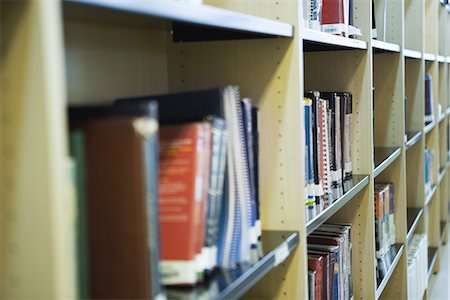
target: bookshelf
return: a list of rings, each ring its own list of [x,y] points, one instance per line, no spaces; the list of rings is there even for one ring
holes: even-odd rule
[[[2,56],[0,145],[1,207],[0,268],[5,271],[1,279],[0,298],[18,297],[73,298],[76,293],[74,254],[70,252],[74,239],[73,213],[68,181],[67,119],[66,112],[68,104],[94,104],[107,103],[122,97],[194,90],[234,83],[240,86],[242,94],[253,98],[260,110],[260,176],[261,210],[266,254],[260,262],[246,270],[218,294],[218,298],[268,298],[307,299],[307,236],[326,221],[352,223],[352,272],[354,299],[407,299],[407,244],[414,233],[426,233],[428,237],[428,278],[440,269],[440,248],[447,240],[449,213],[450,182],[447,144],[450,107],[450,16],[437,0],[389,0],[386,40],[371,39],[372,10],[370,1],[353,0],[355,24],[364,34],[356,39],[335,36],[305,28],[302,19],[303,2],[281,0],[255,3],[245,1],[207,0],[200,4],[172,1],[147,3],[89,0],[67,1],[9,1],[2,10]],[[324,91],[350,91],[353,95],[352,161],[354,173],[354,186],[324,212],[307,223],[304,210],[304,179],[303,92],[312,89]],[[395,183],[396,256],[386,275],[378,286],[375,277],[374,185],[377,181]],[[433,77],[434,121],[426,126],[424,120],[425,72]],[[425,190],[424,166],[425,147],[435,152],[434,185],[429,194]]]

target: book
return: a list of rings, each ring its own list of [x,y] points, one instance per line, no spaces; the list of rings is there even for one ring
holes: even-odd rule
[[[208,177],[205,173],[209,166],[211,157],[208,148],[210,148],[209,139],[211,132],[211,125],[207,122],[197,122],[180,125],[169,125],[161,126],[160,133],[160,175],[159,198],[161,237],[161,266],[164,284],[169,285],[183,284],[192,285],[203,279],[202,274],[205,267],[201,252],[205,241],[205,207],[208,195]],[[174,239],[175,234],[178,238]]]
[[[414,234],[407,245],[408,251],[407,261],[408,275],[408,299],[418,299],[423,298],[424,293],[427,288],[428,280],[428,259],[427,236],[426,234]]]
[[[308,270],[308,299],[310,300],[314,300],[315,298],[315,288],[316,276],[316,272],[311,270]]]
[[[425,148],[424,155],[425,156],[424,161],[424,169],[425,175],[424,173],[425,179],[425,194],[428,195],[431,193],[433,187],[436,183],[434,173],[434,152],[430,149]]]
[[[159,228],[157,194],[157,140],[158,125],[157,118],[157,107],[153,102],[143,105],[118,108],[110,106],[100,107],[73,107],[69,109],[70,130],[80,130],[84,136],[85,167],[89,265],[89,297],[94,299],[145,298],[165,299],[165,294],[161,284],[159,266]]]
[[[205,232],[206,232],[205,247],[207,249],[206,260],[207,261],[205,269],[211,272],[217,265],[217,245],[219,230],[219,223],[224,183],[224,179],[226,156],[226,124],[224,120],[216,117],[211,116],[206,119],[210,122],[212,130],[212,142],[211,146],[212,150],[211,157],[211,163],[209,184],[206,219],[207,218]]]
[[[318,229],[308,236],[307,240],[308,244],[308,258],[316,259],[317,255],[321,255],[324,265],[323,270],[324,273],[322,277],[325,284],[321,285],[323,290],[321,292],[323,296],[322,299],[352,299],[353,295],[352,287],[351,266],[351,251],[352,247],[351,240],[351,224],[322,224]],[[307,269],[318,271],[312,266]],[[308,259],[309,264],[313,262]]]
[[[81,130],[75,130],[70,133],[69,145],[70,155],[74,158],[74,176],[76,195],[76,208],[77,212],[76,223],[76,232],[77,272],[78,294],[81,299],[85,299],[89,297],[89,265],[88,240],[87,215],[86,200],[86,175],[85,136]]]
[[[352,187],[352,157],[351,153],[352,133],[352,94],[347,92],[330,92],[306,91],[304,95],[305,133],[305,209],[307,220],[310,220],[325,209]]]
[[[253,154],[257,155],[258,137],[256,125],[257,114],[249,99],[241,99],[238,86],[229,86],[199,91],[118,99],[115,104],[119,107],[127,103],[145,103],[152,100],[158,103],[160,111],[160,123],[166,125],[177,125],[204,121],[211,117],[223,119],[226,125],[226,139],[220,152],[222,163],[218,177],[220,182],[217,186],[221,191],[217,197],[219,201],[218,209],[214,215],[215,220],[219,214],[217,235],[214,239],[216,245],[212,247],[217,249],[217,258],[214,263],[202,263],[207,271],[211,269],[212,264],[224,269],[231,269],[242,263],[250,263],[256,261],[262,254],[260,239],[261,225],[258,207],[259,202],[257,189],[258,181],[257,173],[258,169],[257,160]],[[210,241],[208,233],[209,227],[205,225],[206,237],[205,242]],[[210,245],[205,244],[203,252],[208,254]],[[215,170],[210,170],[210,181],[214,179]],[[206,202],[206,211],[210,213],[209,206],[210,197]],[[207,255],[200,255],[202,261],[208,261]],[[217,166],[215,160],[210,166]],[[212,153],[217,153],[213,146]]]
[[[308,270],[314,272],[315,276],[314,281],[314,299],[321,299],[323,298],[322,294],[323,290],[322,282],[323,278],[324,266],[324,261],[322,256],[313,254],[308,254]]]
[[[434,121],[434,103],[433,94],[432,77],[429,73],[425,74],[425,124],[427,124]]]
[[[395,231],[395,199],[394,184],[390,183],[375,183],[375,192],[374,196],[375,204],[375,237],[376,247],[377,269],[377,282],[380,283],[389,269],[395,256],[395,250],[394,246],[396,238]]]
[[[376,21],[376,15],[375,11],[374,0],[372,0],[372,29],[371,31],[372,35],[372,39],[378,39]]]
[[[349,35],[348,34],[348,22],[346,8],[348,9],[345,4],[347,2],[344,0],[323,0],[322,9],[322,31],[327,33],[345,36]]]
[[[321,31],[322,17],[322,0],[306,0],[303,2],[304,6],[304,15],[305,27],[308,28],[315,30]]]
[[[348,190],[348,187],[346,187],[345,183],[352,179],[352,172],[353,172],[351,151],[352,137],[352,93],[339,93],[341,102],[340,107],[340,120],[342,135],[341,149],[343,166],[342,169],[342,176],[344,183],[344,191]]]

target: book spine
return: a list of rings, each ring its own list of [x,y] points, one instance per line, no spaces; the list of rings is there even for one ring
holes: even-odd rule
[[[223,184],[223,174],[224,166],[222,166],[223,162],[223,157],[221,156],[222,146],[225,143],[224,138],[225,122],[221,119],[213,117],[209,117],[208,120],[210,122],[212,130],[211,162],[210,173],[207,208],[206,236],[205,245],[207,250],[206,261],[207,259],[206,269],[211,271],[216,266],[217,256],[217,238],[220,214],[220,209]]]
[[[161,234],[161,266],[164,284],[168,285],[181,284],[196,284],[198,277],[198,255],[200,250],[198,233],[201,226],[202,179],[201,157],[203,146],[202,127],[200,122],[176,126],[161,126],[160,137],[160,177],[159,193]],[[175,240],[173,236],[179,236]]]

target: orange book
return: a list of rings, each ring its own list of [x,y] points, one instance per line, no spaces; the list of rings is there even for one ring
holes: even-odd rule
[[[167,285],[192,285],[198,281],[198,275],[200,270],[201,252],[204,243],[205,213],[205,204],[207,197],[207,177],[204,173],[210,162],[210,157],[207,145],[211,131],[209,124],[199,122],[180,125],[166,126],[161,127],[160,134],[160,182],[159,197],[161,240],[161,263],[163,283]]]

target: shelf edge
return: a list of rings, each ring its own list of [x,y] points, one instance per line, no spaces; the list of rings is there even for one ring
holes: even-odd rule
[[[344,195],[334,202],[327,208],[318,215],[306,223],[306,234],[309,235],[321,225],[325,222],[333,215],[350,201],[355,198],[356,195],[364,188],[368,185],[369,181],[369,175],[362,175],[364,177]]]
[[[389,167],[401,154],[401,147],[399,147],[390,155],[381,163],[376,167],[374,168],[373,173],[374,178],[376,177]]]
[[[401,256],[403,253],[404,245],[400,243],[400,246],[394,259],[390,266],[388,271],[384,277],[380,284],[376,289],[376,299],[379,299],[381,295],[388,283],[392,275],[400,260]]]

